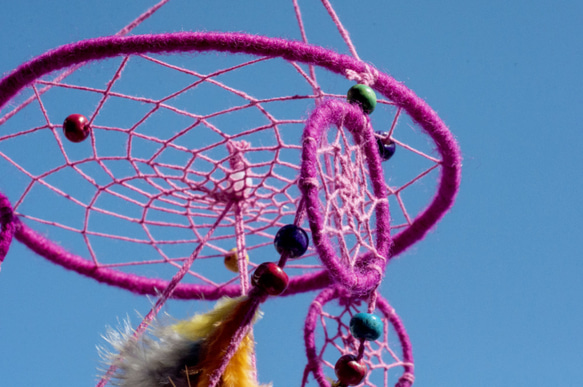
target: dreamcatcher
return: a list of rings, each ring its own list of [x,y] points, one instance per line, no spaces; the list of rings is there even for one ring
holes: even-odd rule
[[[112,377],[123,386],[257,386],[251,324],[259,317],[259,305],[272,297],[320,290],[309,309],[304,330],[307,359],[301,385],[340,386],[357,385],[410,386],[414,381],[411,347],[400,317],[377,291],[389,261],[424,236],[452,205],[459,184],[460,158],[456,142],[438,116],[412,92],[359,58],[329,2],[322,1],[350,49],[352,57],[307,44],[298,4],[294,4],[304,42],[236,33],[187,32],[151,35],[125,35],[166,1],[161,2],[116,36],[87,40],[57,48],[20,66],[0,82],[0,158],[27,181],[8,197],[0,194],[0,261],[4,260],[13,237],[49,260],[98,281],[137,293],[157,296],[154,305],[138,327],[108,336],[116,351],[109,355],[110,366],[98,385],[105,385]],[[213,310],[164,327],[155,323],[155,317],[169,298],[219,300]],[[402,193],[412,191],[423,177],[440,173],[436,193],[424,209],[409,213]],[[433,156],[398,138],[401,126],[419,126],[433,141],[437,155]],[[398,162],[395,150],[423,159],[424,167],[398,184]],[[254,89],[258,73],[292,78],[293,90]],[[32,157],[17,151],[19,142],[42,144],[42,151]],[[172,82],[161,84],[151,74],[145,83],[142,73],[172,73]],[[322,80],[335,79],[332,85],[348,84],[347,90],[327,90]],[[48,237],[34,230],[39,224],[50,229]],[[50,240],[70,241],[67,249]],[[53,101],[65,98],[70,101],[65,107]],[[403,223],[394,221],[397,212]]]

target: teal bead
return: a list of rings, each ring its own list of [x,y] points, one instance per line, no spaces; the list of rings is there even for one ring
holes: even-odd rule
[[[357,84],[350,88],[347,94],[347,98],[348,102],[353,103],[358,103],[366,114],[369,114],[373,112],[376,106],[377,102],[376,94],[372,88],[366,85],[362,84]]]
[[[383,323],[381,319],[377,316],[373,314],[367,313],[358,313],[351,318],[350,325],[350,330],[353,336],[358,339],[362,339],[370,341],[375,341],[382,335],[383,331]]]

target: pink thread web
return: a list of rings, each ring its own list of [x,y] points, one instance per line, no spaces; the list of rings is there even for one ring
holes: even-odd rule
[[[304,372],[301,386],[316,385],[329,387],[336,378],[334,370],[336,361],[343,355],[351,355],[359,357],[366,366],[368,371],[360,386],[389,386],[408,387],[414,383],[413,361],[409,339],[400,319],[396,312],[386,300],[376,294],[369,300],[351,295],[340,287],[326,289],[317,296],[310,306],[304,330],[304,335],[308,356],[308,363]],[[380,338],[375,341],[361,341],[352,336],[349,325],[352,317],[359,312],[373,313],[383,321],[383,330]]]
[[[18,174],[19,192],[13,206],[20,218],[47,226],[58,240],[66,240],[78,255],[88,257],[97,268],[109,268],[141,274],[155,269],[157,277],[166,277],[188,257],[229,201],[238,202],[237,211],[244,213],[243,234],[248,234],[243,248],[253,256],[253,250],[270,245],[277,228],[292,221],[300,196],[296,184],[305,103],[320,97],[344,98],[338,94],[321,91],[319,97],[311,93],[311,79],[301,65],[277,59],[251,58],[207,72],[198,71],[184,63],[177,64],[166,58],[142,55],[88,65],[65,81],[37,80],[28,91],[34,96],[37,106],[29,105],[16,117],[6,120],[0,142],[0,158]],[[230,213],[217,227],[197,259],[198,269],[189,271],[184,280],[217,287],[234,282],[238,276],[216,270],[216,258],[221,258],[236,245],[236,213]],[[257,97],[227,84],[223,78],[259,65],[277,67],[277,74],[303,81],[303,89],[283,96]],[[154,71],[154,67],[184,77],[177,90],[156,98],[144,94],[130,95],[136,85],[129,81],[122,85],[125,73]],[[430,161],[430,166],[399,187],[388,185],[402,212],[402,223],[393,225],[394,230],[405,227],[412,221],[400,194],[438,166],[438,161],[398,139],[394,132],[401,114],[389,101],[381,101],[393,118],[390,122],[391,137],[401,148]],[[68,143],[61,131],[62,121],[69,113],[86,112],[93,129],[91,137],[81,144]],[[101,88],[84,82],[91,71],[113,74]],[[351,172],[347,163],[335,178],[324,178],[325,191],[331,191],[330,181],[341,184]],[[317,261],[308,259],[287,266],[302,272],[320,267]],[[351,235],[371,234],[367,222],[357,218]],[[330,139],[329,150],[346,145],[346,135],[339,132]],[[228,147],[241,147],[242,164],[235,169],[230,164],[233,156]],[[103,255],[103,244],[112,244],[117,252],[114,256]],[[223,106],[198,104],[207,99],[228,102]],[[292,104],[301,101],[297,116],[291,116]],[[341,203],[332,208],[337,215],[345,211]],[[64,107],[52,102],[52,98],[67,101]],[[231,184],[240,194],[228,196]],[[334,165],[329,161],[324,163],[322,173]],[[46,86],[52,87],[41,95],[40,90]],[[332,224],[329,232],[338,234]],[[396,160],[404,153],[399,148]],[[338,199],[346,194],[340,189]],[[204,275],[206,266],[212,274]]]

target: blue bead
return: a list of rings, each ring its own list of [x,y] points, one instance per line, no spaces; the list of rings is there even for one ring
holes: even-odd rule
[[[386,161],[390,159],[394,154],[396,150],[396,146],[394,142],[390,142],[386,143],[384,139],[388,136],[388,132],[377,132],[375,133],[381,136],[376,138],[378,146],[380,156],[382,161]]]
[[[287,253],[289,258],[295,258],[299,257],[305,253],[309,243],[309,239],[307,233],[301,228],[293,224],[289,224],[280,229],[275,236],[274,241],[275,248],[279,254]]]
[[[351,87],[348,92],[347,97],[348,102],[352,103],[356,103],[360,105],[363,109],[364,113],[369,114],[373,112],[376,106],[377,102],[376,94],[372,88],[366,85],[362,84],[358,84]]]
[[[377,316],[373,314],[367,313],[358,313],[351,318],[350,325],[350,330],[353,336],[358,339],[364,339],[370,341],[374,341],[378,339],[382,334],[383,330],[383,323],[381,319]]]

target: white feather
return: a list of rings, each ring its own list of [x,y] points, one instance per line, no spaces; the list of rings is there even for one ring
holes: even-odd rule
[[[112,382],[121,387],[156,387],[165,386],[188,387],[188,383],[183,373],[186,356],[192,353],[197,343],[182,336],[169,327],[158,327],[152,328],[137,341],[133,336],[134,331],[127,319],[120,330],[109,328],[103,337],[113,348],[112,352],[103,347],[98,348],[101,356],[107,364],[115,363],[117,370]]]

